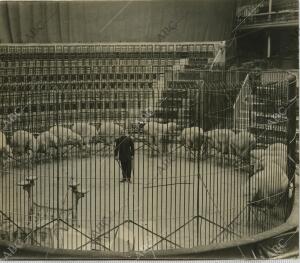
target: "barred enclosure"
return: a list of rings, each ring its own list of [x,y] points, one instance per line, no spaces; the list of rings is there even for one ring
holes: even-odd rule
[[[264,72],[246,72],[209,69],[222,46],[218,43],[202,43],[175,45],[161,43],[156,45],[48,45],[0,46],[1,66],[0,80],[1,86],[1,169],[0,236],[2,240],[15,241],[35,246],[79,250],[101,250],[116,252],[140,251],[141,255],[150,251],[203,246],[236,240],[268,230],[286,221],[292,207],[295,188],[296,136],[297,95],[295,78],[283,72],[274,72],[275,80],[262,78]],[[122,182],[122,169],[119,160],[115,159],[115,150],[120,146],[114,141],[125,134],[133,139],[135,152],[132,162],[131,182]]]

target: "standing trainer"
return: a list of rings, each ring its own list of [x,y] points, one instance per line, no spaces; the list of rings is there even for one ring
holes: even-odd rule
[[[117,160],[119,159],[121,163],[121,166],[123,178],[120,182],[124,182],[126,181],[130,183],[132,166],[132,160],[134,156],[134,143],[131,137],[125,132],[122,136],[117,139],[116,140],[116,146],[114,152],[115,159]]]

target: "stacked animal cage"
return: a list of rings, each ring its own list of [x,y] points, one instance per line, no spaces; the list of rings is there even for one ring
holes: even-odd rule
[[[225,71],[202,70],[189,61],[197,56],[204,59],[218,53],[215,44],[196,44],[168,45],[162,43],[158,45],[89,45],[1,46],[1,116],[2,122],[1,139],[1,177],[0,228],[3,239],[42,247],[81,250],[93,250],[117,252],[140,251],[143,255],[155,250],[189,248],[227,242],[268,230],[284,222],[289,212],[286,204],[293,204],[288,192],[295,187],[293,163],[287,160],[287,153],[294,157],[295,147],[292,140],[286,142],[287,149],[275,139],[260,145],[259,135],[250,119],[247,129],[237,130],[234,126],[234,105],[245,82],[252,79],[252,73]],[[121,183],[122,169],[119,162],[114,158],[119,145],[115,142],[124,132],[128,132],[134,142],[134,157],[131,163],[133,168],[131,182]],[[293,82],[282,79],[281,84],[287,97],[271,90],[272,97],[283,104],[295,96]],[[288,140],[294,134],[295,104],[288,104],[286,125],[288,133],[281,135]],[[267,159],[279,153],[284,157],[280,167],[275,166],[274,173],[270,172],[274,159]],[[262,113],[268,110],[262,106]],[[206,59],[206,67],[211,64]],[[249,102],[255,106],[254,99]]]

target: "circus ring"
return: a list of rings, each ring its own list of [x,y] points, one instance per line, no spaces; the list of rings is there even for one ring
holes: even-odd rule
[[[253,250],[252,244],[273,237],[284,232],[293,230],[298,223],[297,215],[298,203],[298,190],[289,220],[284,223],[283,207],[272,209],[271,214],[260,213],[259,219],[256,212],[250,211],[244,193],[248,190],[246,172],[236,171],[229,165],[221,164],[214,158],[195,162],[191,157],[189,161],[179,156],[168,163],[168,169],[159,175],[149,167],[158,167],[158,162],[163,162],[163,157],[149,157],[145,163],[145,148],[136,145],[137,151],[134,162],[132,184],[119,184],[121,169],[111,155],[101,156],[103,151],[92,156],[82,156],[76,148],[68,158],[36,164],[25,172],[25,177],[34,182],[32,194],[33,212],[30,219],[26,219],[30,208],[26,194],[14,191],[6,191],[5,200],[11,201],[6,203],[22,216],[18,222],[14,221],[14,226],[10,225],[10,234],[15,233],[13,245],[22,240],[27,240],[20,243],[14,257],[24,253],[30,257],[69,258],[147,258],[198,257],[202,254],[208,258],[206,251],[228,251],[229,255],[235,254],[236,247],[250,246],[249,251]],[[18,184],[24,176],[24,168],[15,167],[8,176],[1,181],[9,185],[13,182]],[[74,222],[72,203],[75,199],[72,189],[80,185],[80,192],[84,197],[79,200],[78,213]],[[2,219],[8,223],[9,218],[16,218],[12,212],[9,216],[2,214]],[[2,242],[3,251],[6,251],[10,243]],[[197,202],[194,197],[198,193],[202,202]],[[201,215],[196,217],[197,205]],[[58,170],[61,178],[54,176]],[[201,176],[195,176],[198,168]],[[76,172],[81,175],[76,179]],[[8,210],[5,206],[2,211]],[[30,238],[26,238],[30,232]],[[33,225],[35,229],[32,233]],[[232,185],[236,186],[233,190]]]

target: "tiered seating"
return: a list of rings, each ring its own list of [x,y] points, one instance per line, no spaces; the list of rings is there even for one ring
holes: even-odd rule
[[[212,60],[218,51],[219,43],[193,43],[189,44],[167,44],[97,45],[68,45],[24,46],[20,45],[10,46],[0,46],[0,77],[1,107],[0,111],[3,117],[16,111],[23,112],[18,124],[24,126],[28,125],[34,130],[58,122],[66,122],[78,120],[87,120],[96,122],[100,119],[105,118],[112,120],[122,119],[130,112],[137,111],[144,107],[150,92],[157,89],[162,91],[164,87],[165,72],[175,68],[188,66],[201,67],[201,63],[207,64],[208,60]]]
[[[256,116],[256,124],[252,127],[252,131],[257,135],[258,141],[261,147],[266,147],[266,145],[276,142],[287,143],[287,117],[285,114],[286,109],[289,107],[287,95],[288,89],[287,83],[280,82],[282,83],[272,83],[268,85],[258,86],[256,90],[256,94],[253,97],[253,109]],[[297,152],[299,148],[299,131],[297,128],[296,136]],[[298,113],[298,102],[296,102],[297,108]],[[297,123],[299,121],[297,116]]]
[[[167,122],[176,121],[179,126],[186,127],[193,125],[197,118],[196,114],[197,110],[197,105],[199,97],[199,89],[200,81],[188,80],[174,80],[167,81],[167,85],[166,89],[162,92],[162,96],[164,99],[163,103],[160,104],[157,110],[157,116],[162,119],[163,122]]]

